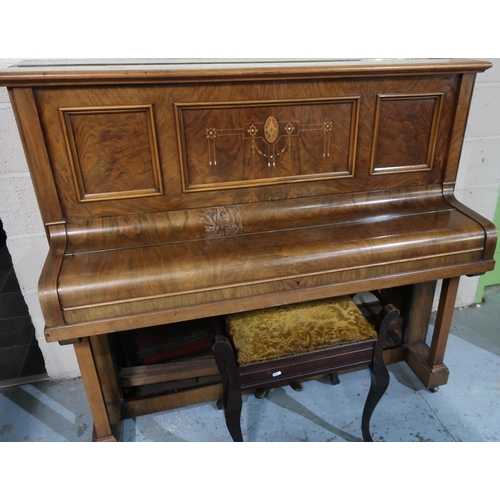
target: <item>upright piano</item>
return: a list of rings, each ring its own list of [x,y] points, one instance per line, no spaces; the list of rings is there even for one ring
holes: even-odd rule
[[[492,64],[473,60],[317,60],[257,61],[197,60],[58,61],[29,61],[0,72],[0,84],[8,88],[50,246],[39,284],[39,297],[46,324],[46,341],[74,344],[94,421],[94,440],[119,440],[120,421],[125,417],[217,398],[220,390],[211,360],[177,362],[174,370],[155,364],[134,369],[119,367],[116,342],[132,332],[189,323],[224,314],[361,292],[395,303],[401,311],[400,327],[385,355],[388,362],[405,360],[427,388],[434,390],[447,382],[449,371],[443,361],[460,275],[478,275],[492,269],[497,235],[494,225],[456,200],[454,190],[475,77]],[[431,345],[425,343],[437,280],[443,281]],[[127,389],[149,384],[156,388],[127,398]],[[175,385],[176,378],[197,381],[193,386]]]

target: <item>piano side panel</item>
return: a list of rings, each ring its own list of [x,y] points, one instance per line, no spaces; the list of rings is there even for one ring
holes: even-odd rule
[[[45,143],[34,95],[31,88],[15,88],[9,90],[9,94],[23,146],[39,207],[44,223],[62,223],[64,218],[62,206],[59,199],[51,165]]]
[[[476,74],[465,74],[460,77],[459,84],[457,91],[457,100],[455,110],[455,116],[453,122],[453,128],[450,143],[450,147],[447,158],[443,178],[443,183],[448,183],[454,186],[456,180],[463,143],[471,101],[474,84],[476,78]]]

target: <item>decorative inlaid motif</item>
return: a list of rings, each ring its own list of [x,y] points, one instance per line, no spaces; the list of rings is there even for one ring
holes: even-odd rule
[[[329,157],[330,155],[330,139],[332,128],[332,122],[328,121],[330,122],[325,122],[323,127],[324,135],[324,149],[323,156],[325,157]]]
[[[221,102],[175,103],[183,192],[206,191],[222,189],[234,189],[290,183],[312,182],[337,178],[353,177],[354,173],[360,103],[360,96],[338,96],[322,98],[255,101]]]
[[[215,140],[217,135],[216,130],[215,128],[209,128],[206,132],[206,136],[208,140],[208,144],[209,164],[210,166],[215,165],[217,165],[215,147]]]
[[[279,127],[277,120],[272,115],[266,121],[264,125],[264,135],[267,141],[271,144],[275,142],[278,137]]]
[[[253,156],[257,154],[267,159],[267,167],[276,166],[276,159],[287,152],[291,152],[291,138],[299,135],[299,131],[305,132],[318,131],[323,132],[324,136],[322,158],[329,158],[332,127],[332,121],[326,121],[321,123],[300,125],[298,121],[279,121],[273,116],[269,116],[265,122],[261,122],[246,124],[241,128],[220,130],[214,127],[206,128],[206,135],[208,142],[208,162],[210,166],[217,165],[216,154],[216,143],[215,139],[219,136],[243,134],[243,139],[250,139],[252,142],[251,154]]]
[[[202,218],[202,222],[205,230],[205,237],[208,241],[207,246],[212,246],[223,238],[241,233],[242,227],[241,215],[239,209],[234,206],[227,206],[225,207],[217,207],[212,209],[206,210]]]

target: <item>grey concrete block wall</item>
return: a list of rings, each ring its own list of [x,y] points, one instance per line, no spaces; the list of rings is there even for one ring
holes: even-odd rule
[[[4,88],[0,88],[0,214],[8,239],[8,246],[23,294],[27,303],[49,376],[53,379],[71,378],[80,374],[72,346],[63,347],[45,342],[43,331],[44,323],[37,296],[37,282],[48,248],[42,223],[7,92]],[[478,76],[463,150],[457,187],[457,198],[489,219],[493,217],[500,187],[500,59],[489,59],[494,65],[492,69]],[[474,303],[478,278],[462,278],[456,307]],[[0,59],[0,69],[17,63],[20,59]]]
[[[456,187],[456,196],[460,201],[492,221],[499,196],[500,186],[500,59],[491,59],[483,58],[493,63],[493,67],[484,73],[477,76],[460,163],[460,167]],[[469,305],[474,303],[479,277],[470,278],[464,277],[461,282],[456,303],[457,307]]]

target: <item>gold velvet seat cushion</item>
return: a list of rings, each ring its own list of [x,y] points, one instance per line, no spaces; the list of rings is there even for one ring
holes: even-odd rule
[[[237,360],[240,365],[303,353],[377,338],[377,334],[350,297],[345,296],[309,302],[282,306],[230,315],[226,317],[229,332],[235,345]]]

